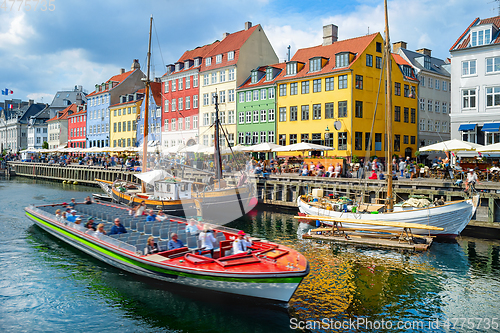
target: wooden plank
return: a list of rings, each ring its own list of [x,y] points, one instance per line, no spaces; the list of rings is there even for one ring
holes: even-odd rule
[[[294,216],[294,218],[299,219],[313,219],[323,221],[328,221],[346,223],[361,224],[383,226],[406,228],[418,229],[427,230],[437,230],[441,231],[445,229],[443,228],[415,223],[396,222],[386,221],[366,220],[356,219],[338,218],[321,216],[311,215],[305,216]]]

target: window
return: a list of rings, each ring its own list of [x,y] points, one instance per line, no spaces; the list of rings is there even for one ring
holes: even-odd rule
[[[486,105],[487,107],[500,106],[500,86],[496,86],[498,87],[487,87],[486,90]]]
[[[252,123],[252,111],[246,111],[246,123],[250,123],[248,124]]]
[[[209,84],[209,76],[210,75],[206,74],[204,75],[203,76],[203,85],[205,86]]]
[[[220,77],[220,82],[224,82],[226,81],[225,76],[225,70],[222,70],[220,73],[219,79]]]
[[[227,53],[228,61],[233,60],[234,60],[235,51],[234,53],[234,51],[230,51]]]
[[[296,82],[294,83],[290,83],[290,95],[297,95],[298,93],[298,83]]]
[[[409,144],[409,136],[408,135],[404,135],[403,139],[403,143],[405,144]]]
[[[258,82],[258,71],[252,71],[251,74],[251,83],[253,83],[253,84]]]
[[[268,142],[273,143],[275,142],[275,138],[274,131],[268,131]]]
[[[259,110],[254,110],[253,113],[253,123],[258,123],[259,121],[259,114],[260,114]]]
[[[334,90],[334,77],[328,77],[330,78],[325,78],[325,91],[330,91]]]
[[[267,132],[265,131],[261,131],[260,134],[260,143],[265,143],[267,140]]]
[[[419,131],[425,131],[425,121],[424,119],[420,119],[419,122]]]
[[[370,141],[370,134],[371,133],[367,132],[365,134],[365,150],[370,150],[372,149],[372,145]]]
[[[362,141],[363,133],[361,132],[355,132],[355,150],[362,150]]]
[[[409,108],[405,107],[404,110],[404,122],[407,123],[409,122]]]
[[[397,133],[394,137],[394,151],[399,152],[400,150],[400,135],[398,134]]]
[[[423,75],[419,75],[419,80],[422,87],[425,87],[425,77]]]
[[[377,56],[376,59],[376,68],[381,69],[382,67],[382,58]]]
[[[198,76],[196,73],[193,77],[193,87],[198,87]]]
[[[355,101],[355,117],[359,118],[363,118],[363,102],[361,101]]]
[[[349,53],[342,53],[336,55],[336,68],[345,67],[347,67],[349,64]]]
[[[254,90],[253,93],[253,99],[254,101],[258,101],[259,99],[259,90]]]
[[[373,56],[369,54],[366,54],[366,66],[371,67],[373,67]]]
[[[347,101],[339,101],[338,104],[338,117],[340,118],[344,117],[347,117]]]
[[[266,68],[266,81],[271,81],[273,78],[273,69],[271,67],[267,67],[269,68]]]
[[[184,79],[186,80],[185,84],[185,88],[188,89],[190,89],[191,85],[191,76],[188,76]]]
[[[462,76],[475,75],[476,73],[476,60],[470,60],[468,61],[463,61],[462,64]]]
[[[287,94],[287,85],[285,84],[280,84],[279,87],[279,96],[286,96]]]
[[[176,79],[172,81],[172,90],[173,92],[176,91],[176,84],[177,80]]]
[[[211,64],[211,57],[207,57],[205,60],[205,64],[206,66],[210,66]]]
[[[118,122],[118,132],[121,132],[122,130],[122,123],[120,122]]]
[[[244,124],[245,122],[245,112],[239,112],[239,124]]]
[[[309,105],[302,105],[301,108],[301,120],[309,120]]]
[[[476,93],[475,89],[466,89],[462,90],[462,103],[463,109],[471,109],[476,107]]]
[[[184,78],[180,78],[178,82],[178,90],[183,90],[183,86]]]
[[[197,129],[198,127],[198,116],[193,116],[193,129]]]
[[[186,110],[189,110],[191,107],[191,98],[190,96],[186,96],[185,99],[185,106]]]
[[[252,101],[252,93],[251,91],[247,91],[246,94],[246,102],[248,102]]]
[[[435,121],[434,126],[435,133],[436,132],[440,132],[440,121],[438,120],[439,121]]]
[[[309,92],[309,81],[302,81],[301,84],[301,94],[308,94]],[[292,96],[292,93],[291,94]]]
[[[222,62],[222,54],[218,54],[220,55],[216,55],[216,64],[218,64]]]
[[[226,91],[222,90],[219,93],[219,103],[225,103],[226,101]]]
[[[236,69],[232,68],[228,70],[228,80],[231,81],[235,80],[235,70]]]
[[[410,139],[411,144],[414,145],[416,141],[416,137],[415,136],[411,136]]]
[[[416,109],[412,108],[411,109],[411,123],[414,124],[416,123]]]
[[[225,124],[226,122],[226,118],[225,111],[220,111],[219,114],[219,119],[221,124]]]
[[[238,144],[243,144],[245,143],[244,138],[245,140],[245,133],[241,132],[239,132],[238,135]]]
[[[203,116],[203,126],[208,126],[209,124],[209,115],[208,113],[204,113]]]
[[[193,98],[193,108],[196,108],[194,109],[198,108],[198,95],[194,95]]]
[[[338,150],[347,150],[347,132],[338,132]]]
[[[380,52],[382,52],[382,44],[380,42],[376,42],[376,52],[382,53]]]
[[[404,87],[404,97],[409,97],[410,93],[409,85],[405,84]]]
[[[178,118],[177,125],[178,123],[178,130],[183,130],[183,118]]]
[[[446,81],[442,81],[442,89],[443,91],[447,91],[448,89],[448,82]]]
[[[275,120],[275,110],[273,109],[269,109],[268,112],[268,121],[270,122],[274,122]]]
[[[313,119],[316,120],[320,120],[321,118],[321,104],[314,104],[313,107]]]
[[[185,128],[186,130],[190,130],[190,121],[191,117],[186,117],[185,120]]]
[[[267,120],[267,110],[261,110],[260,113],[260,121],[262,122],[266,122]]]
[[[297,134],[290,134],[289,137],[289,142],[290,146],[292,144],[296,144],[297,142]]]
[[[325,119],[330,119],[334,118],[334,103],[325,103]]]
[[[239,95],[239,102],[241,103],[245,102],[245,94],[244,92],[240,92]]]
[[[229,89],[228,92],[228,102],[234,102],[235,100],[235,90],[233,89]]]
[[[447,107],[447,102],[443,102],[442,105],[442,113],[445,114],[448,112]]]
[[[394,117],[394,121],[396,122],[400,122],[401,120],[401,107],[399,106],[395,106]]]
[[[486,61],[486,73],[495,73],[500,72],[500,57],[495,57],[493,58],[487,58]]]
[[[338,78],[338,89],[346,89],[347,87],[347,75],[340,75]]]
[[[131,131],[131,121],[127,121],[127,131]]]
[[[178,109],[179,111],[183,110],[183,98],[179,98],[178,101]]]
[[[280,107],[279,110],[279,121],[281,122],[285,122],[287,117],[286,107]]]
[[[301,134],[301,141],[299,142],[307,142],[305,143],[309,142],[309,134]]]
[[[429,119],[428,121],[428,125],[427,123],[428,127],[427,130],[429,131],[433,131],[433,124],[432,120]]]
[[[438,113],[440,112],[440,103],[439,101],[435,101],[435,105],[434,110],[437,114]]]
[[[203,135],[203,145],[208,146],[209,144],[209,142],[208,135]]]
[[[433,104],[432,100],[428,100],[428,112],[432,112],[433,110]]]
[[[297,63],[295,62],[289,62],[291,63],[287,63],[286,68],[286,75],[293,75],[297,73]]]
[[[361,89],[362,91],[363,87],[363,76],[359,75],[356,75],[356,83],[355,85],[356,89]]]
[[[290,121],[297,121],[298,119],[298,113],[297,106],[291,106],[290,109]]]
[[[203,95],[203,106],[205,106],[209,105],[209,95],[210,94],[206,93],[204,94]]]
[[[397,82],[395,82],[395,89],[394,94],[397,96],[401,96],[401,83]]]
[[[211,84],[216,84],[217,82],[217,74],[218,73],[214,72],[212,73],[211,74]]]
[[[312,72],[316,72],[321,70],[321,58],[315,58],[310,60],[310,67],[309,71]]]
[[[265,100],[267,97],[267,89],[261,89],[260,91],[261,95],[260,98],[261,100]]]
[[[443,133],[448,133],[449,131],[449,127],[448,122],[444,121],[442,124],[441,128]]]

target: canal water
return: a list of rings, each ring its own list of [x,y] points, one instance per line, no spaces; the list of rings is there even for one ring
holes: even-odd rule
[[[78,251],[44,232],[25,217],[23,209],[26,205],[69,201],[73,197],[80,200],[98,189],[18,178],[13,180],[0,180],[0,327],[1,332],[51,331],[102,332],[214,332],[371,331],[500,331],[500,267],[499,256],[500,242],[468,238],[449,243],[435,243],[429,252],[413,254],[396,251],[349,247],[301,240],[299,236],[311,227],[293,220],[293,212],[261,211],[233,222],[229,226],[244,230],[248,233],[299,249],[309,259],[311,271],[287,306],[154,282],[120,271]]]

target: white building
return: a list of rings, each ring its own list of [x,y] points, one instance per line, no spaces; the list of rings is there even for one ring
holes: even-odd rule
[[[450,49],[451,57],[452,92],[451,125],[451,138],[482,144],[490,144],[500,142],[500,42],[498,38],[500,25],[500,16],[484,19],[476,18]]]
[[[48,128],[47,121],[49,118],[49,108],[47,107],[41,111],[28,119],[27,134],[27,148],[34,149],[39,149],[43,148],[43,143],[48,141]]]

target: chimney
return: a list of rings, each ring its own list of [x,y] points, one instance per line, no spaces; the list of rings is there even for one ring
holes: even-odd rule
[[[138,59],[134,59],[132,65],[131,64],[131,69],[132,71],[136,69],[140,69],[139,59],[138,61]]]
[[[123,68],[120,69],[120,74],[124,74],[125,73],[125,69]]]
[[[76,105],[78,106],[83,104],[83,100],[82,99],[81,93],[77,93],[76,98]]]
[[[222,40],[226,38],[230,33],[226,32],[224,34],[223,32]]]
[[[28,105],[29,106],[33,105],[34,104],[34,100],[30,99]]]
[[[252,23],[248,21],[246,22],[245,23],[245,30],[249,30],[252,26]]]
[[[393,43],[393,53],[397,53],[399,49],[406,49],[407,47],[407,43],[403,41],[401,41]]]
[[[331,45],[332,44],[338,40],[338,26],[337,26],[333,24],[331,24],[323,26],[323,46]]]
[[[430,57],[431,57],[431,50],[426,48],[422,48],[417,50],[416,51],[416,52],[421,54],[426,55]]]

